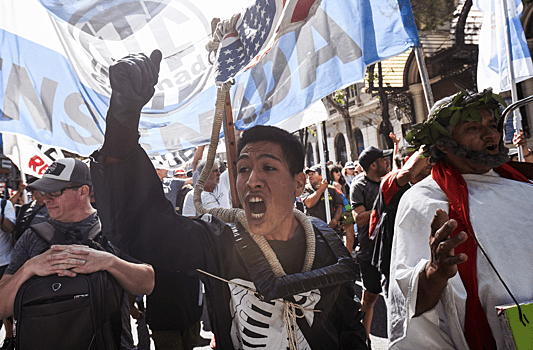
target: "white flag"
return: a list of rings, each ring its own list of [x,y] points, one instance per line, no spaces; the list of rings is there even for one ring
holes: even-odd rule
[[[506,17],[502,10],[502,1],[506,1],[507,9],[507,16],[514,74],[516,84],[533,76],[533,65],[520,18],[523,9],[522,0],[474,0],[472,4],[485,14],[479,37],[479,53],[477,79],[478,91],[492,86],[494,93],[511,90],[511,82],[510,78],[504,27]]]
[[[10,134],[3,134],[4,153],[18,168],[23,173],[37,177],[41,177],[52,162],[65,157],[60,149],[43,145],[28,137],[20,135]]]

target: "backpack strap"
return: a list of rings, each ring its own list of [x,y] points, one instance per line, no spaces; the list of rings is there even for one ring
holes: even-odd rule
[[[3,198],[1,200],[1,214],[0,229],[3,224],[5,216],[5,208],[7,203],[7,199]]]
[[[101,223],[99,219],[93,224],[93,225],[90,229],[87,238],[95,240],[98,235],[101,231]]]
[[[36,233],[40,237],[44,240],[51,245],[64,243],[65,239],[64,234],[54,228],[50,223],[46,222],[35,224],[30,226]],[[97,220],[89,230],[88,236],[87,238],[91,240],[95,239],[101,231],[101,225],[100,220]]]
[[[59,243],[64,241],[64,235],[59,232],[56,232],[55,228],[51,224],[47,222],[42,222],[34,225],[30,225],[30,227],[38,236],[51,245]]]
[[[45,207],[45,203],[39,206],[35,204],[33,205],[27,205],[26,207],[22,206],[17,217],[14,233],[15,233],[15,239],[19,239],[22,234],[30,227],[32,221],[41,209]]]

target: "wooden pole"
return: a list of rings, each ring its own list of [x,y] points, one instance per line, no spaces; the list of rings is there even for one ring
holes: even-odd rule
[[[227,90],[225,99],[224,118],[224,136],[226,149],[227,163],[229,173],[232,204],[234,208],[242,208],[236,189],[236,182],[237,176],[236,165],[238,157],[237,153],[235,137],[235,132],[232,113],[230,94]]]

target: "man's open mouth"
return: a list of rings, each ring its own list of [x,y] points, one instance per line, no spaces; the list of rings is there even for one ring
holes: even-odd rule
[[[493,151],[497,149],[497,145],[492,144],[488,146],[485,148],[489,151]]]
[[[249,206],[252,218],[257,219],[259,219],[263,217],[266,210],[266,206],[262,198],[256,197],[251,197],[249,201]]]

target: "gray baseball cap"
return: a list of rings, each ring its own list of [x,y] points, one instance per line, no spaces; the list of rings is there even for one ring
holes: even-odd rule
[[[89,167],[86,164],[79,160],[74,158],[66,158],[55,161],[51,164],[41,178],[37,180],[26,188],[31,191],[36,190],[47,192],[53,192],[58,191],[73,184],[86,185],[92,186],[92,184]]]

